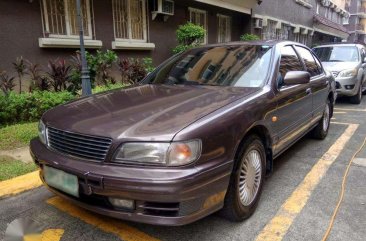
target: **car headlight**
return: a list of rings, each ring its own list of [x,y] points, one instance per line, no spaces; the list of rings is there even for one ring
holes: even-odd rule
[[[351,69],[345,70],[340,72],[339,77],[353,77],[357,75],[358,73],[358,72],[357,68],[353,68],[355,69]]]
[[[141,164],[153,165],[176,166],[180,166],[188,164],[198,159],[201,153],[201,140],[194,140],[192,141],[184,142],[162,143],[145,143],[141,142],[131,143],[126,143],[122,145],[115,156],[113,161],[118,163]]]
[[[46,127],[42,120],[39,123],[38,128],[39,134],[39,138],[42,143],[46,145],[47,144],[47,140]]]

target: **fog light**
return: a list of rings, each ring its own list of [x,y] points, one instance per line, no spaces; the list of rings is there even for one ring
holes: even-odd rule
[[[345,85],[345,88],[348,90],[350,90],[354,88],[356,86],[354,85]]]
[[[133,200],[120,199],[116,198],[109,198],[110,203],[115,207],[124,209],[128,209],[130,210],[134,209],[135,204]]]

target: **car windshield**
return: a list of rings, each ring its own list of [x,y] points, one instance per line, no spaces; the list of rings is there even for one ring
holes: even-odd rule
[[[314,51],[322,62],[358,62],[359,60],[359,56],[357,47],[353,46],[336,46],[332,47],[319,47],[314,49]]]
[[[178,55],[174,56],[165,62],[146,78],[142,83],[147,84],[185,85],[200,85],[223,86],[246,87],[258,87],[263,84],[267,75],[270,64],[272,49],[270,46],[251,45],[241,45],[239,46],[232,46],[208,47],[193,49]]]

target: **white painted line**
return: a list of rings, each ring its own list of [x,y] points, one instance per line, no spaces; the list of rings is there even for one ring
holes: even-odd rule
[[[366,167],[366,158],[356,158],[353,160],[353,164],[357,166],[359,166]]]
[[[366,112],[366,109],[357,109],[343,108],[334,108],[335,111],[349,111],[362,112]]]

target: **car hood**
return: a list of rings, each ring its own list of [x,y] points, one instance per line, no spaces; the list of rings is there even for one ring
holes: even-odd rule
[[[45,113],[43,119],[46,125],[63,130],[84,134],[109,137],[115,139],[162,141],[171,141],[177,133],[185,127],[208,114],[234,101],[256,92],[260,88],[241,88],[229,87],[195,86],[144,85],[121,89],[107,92],[80,99],[57,107]]]
[[[329,71],[334,72],[338,72],[349,69],[355,68],[359,65],[358,64],[357,62],[322,62],[324,68],[328,70]]]

